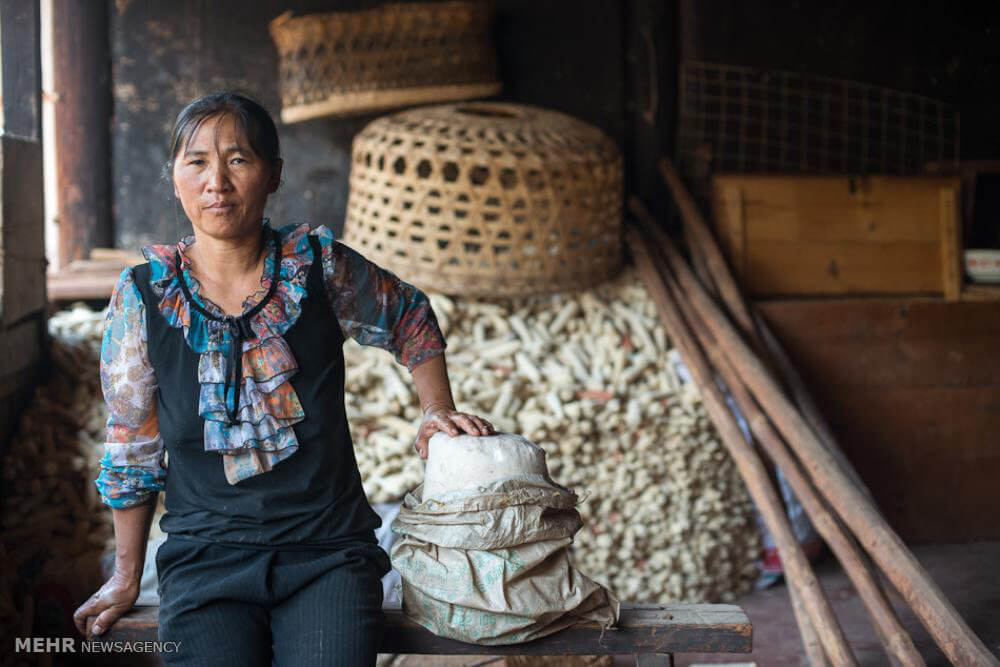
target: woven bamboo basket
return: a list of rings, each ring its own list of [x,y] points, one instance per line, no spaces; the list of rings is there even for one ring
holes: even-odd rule
[[[489,2],[455,0],[446,2],[395,3],[373,9],[292,16],[291,10],[270,21],[270,33],[280,56],[279,79],[282,101],[281,120],[288,123],[324,116],[344,116],[411,105],[487,97],[500,92],[495,53],[489,31],[490,7]]]
[[[617,146],[598,129],[562,113],[521,105],[482,102],[431,106],[397,113],[373,121],[355,137],[352,150],[352,168],[343,242],[422,289],[472,296],[515,296],[591,286],[614,276],[623,264],[622,238],[623,161]]]

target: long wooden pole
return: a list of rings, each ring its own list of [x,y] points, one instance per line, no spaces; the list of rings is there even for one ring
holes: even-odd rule
[[[696,270],[705,287],[719,293],[724,305],[735,318],[739,327],[750,342],[751,348],[758,352],[769,369],[776,372],[807,422],[848,476],[871,502],[876,511],[881,512],[872,493],[844,453],[794,365],[758,309],[745,300],[710,228],[670,160],[664,157],[660,162],[661,175],[682,212],[685,234]],[[865,554],[866,565],[869,570],[875,569]],[[885,597],[884,586],[880,578],[877,582]],[[707,257],[711,257],[712,269],[709,270]],[[725,285],[725,289],[720,291],[719,284]]]
[[[829,667],[829,663],[824,652],[817,633],[808,617],[801,596],[795,587],[787,586],[792,609],[800,634],[804,653],[808,664],[817,667]],[[719,291],[705,260],[703,253],[699,252],[699,245],[692,232],[692,225],[684,224],[683,229],[686,242],[691,253],[691,263],[698,278],[715,299],[719,298]],[[759,452],[767,469],[769,479],[775,488],[781,488],[777,468],[772,459],[763,457],[763,452]],[[636,216],[645,220],[652,216],[636,197],[632,197],[629,202],[630,208]],[[783,494],[778,494],[787,515],[788,513],[788,502]],[[755,436],[753,445],[759,450],[759,443]]]
[[[807,389],[804,381],[758,308],[750,306],[763,347],[767,350],[773,363],[790,389],[794,400],[805,418],[821,440],[838,460],[855,483],[874,501],[874,497],[850,463],[837,443],[833,433]]]
[[[872,617],[876,628],[887,654],[894,664],[916,667],[926,665],[889,603],[865,557],[837,517],[831,513],[794,457],[754,400],[712,335],[703,324],[671,273],[663,270],[664,279],[683,315],[695,333],[707,357],[728,389],[757,439],[771,458],[783,471],[787,480],[820,534],[837,557]],[[661,240],[654,237],[654,246]]]
[[[718,299],[720,296],[718,286],[709,269],[703,255],[699,250],[698,243],[692,233],[692,226],[686,223],[683,228],[685,236],[691,255],[691,263],[698,278],[710,293],[712,297]],[[776,488],[780,488],[780,482],[777,468],[772,460],[764,456],[760,451],[772,483]],[[629,201],[630,208],[637,217],[652,218],[648,211],[636,197],[631,197]],[[755,331],[749,331],[751,345],[757,349],[763,351],[763,344],[757,337]],[[788,513],[788,502],[783,493],[778,495]],[[809,645],[807,638],[804,634],[803,639],[804,646]],[[793,596],[793,610],[796,609],[795,600]],[[759,451],[759,446],[755,441],[754,445]]]
[[[800,633],[800,637],[807,663],[812,667],[830,667],[830,663],[827,658],[819,636],[808,615],[801,593],[797,587],[790,585],[786,585],[789,596],[794,617]]]
[[[677,170],[669,159],[663,157],[659,164],[661,174],[680,212],[692,254],[699,256],[706,266],[709,280],[714,283],[724,305],[736,322],[740,331],[750,343],[750,347],[760,355],[765,364],[776,368],[789,388],[808,422],[845,472],[869,499],[875,499],[835,440],[800,377],[788,361],[783,349],[760,317],[755,318],[751,308],[745,300],[707,222],[683,182]],[[764,324],[759,333],[755,324]]]
[[[702,393],[704,403],[722,439],[738,468],[750,494],[769,527],[777,545],[789,584],[798,588],[808,615],[833,665],[857,665],[830,606],[794,534],[775,490],[760,459],[745,440],[725,402],[703,355],[679,312],[678,307],[661,279],[646,242],[634,226],[626,228],[626,240],[640,274],[657,307],[666,330],[681,352],[686,364]]]
[[[813,430],[851,479],[871,501],[876,511],[880,511],[871,492],[844,453],[798,372],[757,307],[745,300],[710,228],[670,160],[663,157],[659,163],[661,174],[675,202],[681,202],[683,227],[696,272],[703,285],[717,297],[721,296],[723,305],[734,318],[753,349],[758,352],[769,369],[775,372]],[[875,570],[866,553],[864,558],[867,570]],[[884,585],[880,579],[876,580],[885,598]],[[772,461],[769,470],[776,479]],[[707,257],[711,257],[712,269],[709,270]],[[633,197],[631,204],[639,201]]]
[[[663,247],[669,265],[697,311],[742,379],[794,451],[819,490],[912,608],[950,661],[959,665],[1000,665],[999,661],[968,626],[935,583],[859,487],[852,481],[784,394],[777,383],[698,282],[670,240],[666,238]]]
[[[729,270],[728,265],[696,203],[685,187],[678,172],[670,160],[663,158],[659,163],[661,173],[681,214],[685,227],[696,246],[692,251],[699,250],[724,303],[732,315],[742,333],[750,340],[757,339],[753,319],[736,283]]]

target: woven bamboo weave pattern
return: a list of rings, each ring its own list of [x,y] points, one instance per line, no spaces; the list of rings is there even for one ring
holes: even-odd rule
[[[613,276],[622,268],[622,157],[616,145],[600,130],[564,114],[528,106],[496,103],[465,103],[418,108],[376,119],[354,138],[344,242],[414,285],[448,294],[511,296],[592,286]]]
[[[452,1],[447,2],[395,3],[372,9],[293,16],[290,10],[270,22],[270,31],[280,57],[279,78],[282,101],[281,119],[287,123],[327,115],[342,116],[409,105],[486,97],[500,92],[495,54],[489,30],[490,6],[486,1]]]

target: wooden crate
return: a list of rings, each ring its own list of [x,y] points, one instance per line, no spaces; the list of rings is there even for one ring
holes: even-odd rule
[[[754,296],[878,294],[942,295],[954,301],[962,292],[960,214],[960,178],[938,176],[849,178],[844,176],[735,174],[716,175],[713,182],[712,205],[717,233],[744,288]]]

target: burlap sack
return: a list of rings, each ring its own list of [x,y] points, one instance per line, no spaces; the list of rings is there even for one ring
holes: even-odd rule
[[[421,502],[422,486],[407,494],[391,528],[401,536],[390,551],[393,564],[401,576],[404,614],[437,635],[483,645],[515,644],[547,635],[580,621],[593,621],[612,628],[619,619],[620,603],[612,593],[578,571],[573,565],[567,546],[583,523],[575,507],[577,499],[573,492],[532,474],[494,482],[476,489]]]

